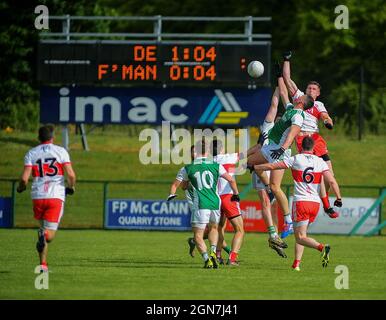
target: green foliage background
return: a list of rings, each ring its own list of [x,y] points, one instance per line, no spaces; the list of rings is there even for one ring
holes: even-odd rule
[[[321,99],[327,106],[330,113],[342,131],[353,135],[357,130],[359,98],[359,82],[360,66],[364,66],[365,76],[365,129],[373,133],[382,134],[386,133],[386,77],[385,73],[386,31],[386,8],[384,0],[363,1],[359,0],[338,1],[298,0],[283,1],[279,0],[266,1],[234,0],[229,1],[217,0],[187,0],[183,1],[163,0],[102,0],[88,1],[84,0],[70,1],[47,0],[23,2],[12,0],[4,0],[0,5],[2,19],[0,29],[0,128],[9,126],[16,129],[33,130],[39,125],[38,105],[39,97],[35,66],[36,62],[36,47],[39,31],[34,28],[34,9],[37,4],[44,4],[48,6],[50,15],[105,15],[130,16],[134,15],[197,16],[272,16],[272,23],[255,24],[255,32],[272,33],[272,59],[281,58],[281,51],[293,49],[292,75],[299,87],[304,88],[308,80],[317,80],[323,86]],[[111,30],[115,32],[152,31],[148,24],[133,24],[126,22],[101,22],[74,23],[71,30],[86,31],[90,30],[104,32]],[[166,23],[162,26],[166,32],[244,32],[234,25],[208,22],[200,24],[197,31],[197,23]],[[349,8],[349,29],[337,30],[333,24],[337,16],[334,12],[335,7],[342,4]],[[50,29],[61,30],[55,21],[50,21]]]

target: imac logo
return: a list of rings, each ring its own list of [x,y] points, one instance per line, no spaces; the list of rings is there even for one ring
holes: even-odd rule
[[[92,123],[104,123],[104,109],[109,107],[111,123],[116,123],[127,122],[125,117],[132,122],[137,123],[157,123],[157,108],[159,108],[163,120],[176,124],[185,123],[189,117],[178,109],[184,108],[188,105],[188,100],[178,97],[172,97],[163,101],[159,107],[153,99],[148,97],[136,97],[131,99],[128,102],[129,107],[126,114],[125,109],[122,113],[122,103],[118,98],[111,96],[100,97],[92,96],[76,96],[74,101],[75,105],[75,112],[74,119],[70,119],[70,90],[65,87],[59,88],[59,121],[62,122],[85,122],[87,111],[92,113]]]

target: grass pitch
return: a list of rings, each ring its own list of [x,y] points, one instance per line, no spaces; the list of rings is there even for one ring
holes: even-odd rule
[[[48,261],[50,268],[48,290],[37,290],[34,286],[35,278],[34,269],[38,263],[37,254],[35,250],[36,230],[28,229],[2,230],[0,232],[0,251],[2,255],[0,266],[0,299],[193,299],[329,299],[386,299],[386,237],[371,238],[315,235],[316,240],[332,245],[330,264],[326,269],[321,268],[320,253],[311,249],[306,249],[300,273],[291,270],[294,242],[293,236],[289,237],[288,259],[281,258],[268,247],[266,234],[247,234],[240,256],[241,267],[223,267],[217,270],[202,269],[202,260],[196,250],[196,258],[190,258],[186,240],[190,234],[186,232],[152,232],[85,230],[59,230],[57,237],[50,247]],[[337,265],[346,265],[349,271],[349,289],[335,289],[335,278],[340,275],[334,272]],[[229,242],[232,234],[227,234],[226,238]]]

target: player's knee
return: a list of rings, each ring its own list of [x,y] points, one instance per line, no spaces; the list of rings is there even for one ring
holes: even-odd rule
[[[46,242],[49,243],[53,241],[55,237],[55,235],[51,234],[47,234],[46,237]]]
[[[295,240],[298,242],[304,240],[306,238],[306,234],[301,232],[295,232]]]
[[[280,192],[281,191],[281,187],[280,184],[272,183],[271,182],[270,187],[271,191],[274,193]]]
[[[49,230],[46,229],[45,234],[45,239],[47,243],[48,243],[52,242],[55,237],[55,231]]]
[[[235,221],[232,225],[234,229],[235,232],[238,233],[244,234],[244,231],[242,219],[241,221],[237,221],[237,222]]]

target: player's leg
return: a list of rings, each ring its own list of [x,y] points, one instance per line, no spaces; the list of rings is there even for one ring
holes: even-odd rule
[[[221,195],[221,208],[224,215],[230,222],[232,224],[234,231],[234,235],[232,241],[231,251],[229,256],[228,263],[234,265],[238,265],[237,261],[237,257],[244,237],[244,231],[243,220],[241,216],[241,211],[238,202],[231,201],[232,194]]]
[[[228,264],[237,266],[238,264],[239,266],[238,260],[238,256],[244,237],[244,229],[243,220],[241,215],[240,215],[233,217],[229,220],[232,225],[235,232],[232,241],[232,245],[231,247],[232,249],[229,257]]]
[[[261,149],[257,149],[254,153],[248,156],[248,158],[247,162],[248,166],[251,166],[259,164],[263,164],[268,162],[266,158],[263,155],[261,151]]]
[[[194,240],[198,251],[201,255],[204,261],[204,268],[212,268],[213,266],[212,262],[209,256],[206,244],[203,238],[204,232],[204,230],[206,226],[206,224],[195,223],[193,224],[192,225],[192,229],[194,236]]]
[[[292,268],[297,271],[300,271],[300,265],[302,257],[304,250],[304,246],[298,243],[295,243],[295,258],[293,264],[292,263]]]
[[[39,216],[41,223],[41,227],[38,232],[38,241],[36,245],[37,251],[38,251],[41,269],[43,272],[48,270],[47,260],[48,250],[48,243],[52,242],[55,237],[60,221],[63,215],[64,206],[64,202],[59,199],[40,199],[38,200],[34,200],[34,206],[35,218]]]
[[[217,243],[218,245],[219,233],[218,226],[220,219],[220,210],[208,210],[209,212],[209,226],[208,224],[209,229],[208,238],[210,245],[210,257],[212,261],[213,265],[213,268],[218,268],[219,263],[217,259],[216,253]]]
[[[200,209],[192,212],[191,219],[192,230],[194,234],[194,240],[197,249],[201,255],[204,261],[204,268],[213,268],[213,264],[208,253],[207,247],[204,239],[204,235],[206,227],[209,222],[210,210]]]
[[[277,220],[276,222],[276,226],[273,220],[271,209],[272,209],[267,193],[264,189],[258,190],[258,195],[262,205],[262,213],[263,217],[269,236],[268,241],[269,247],[276,251],[280,257],[286,258],[286,255],[283,249],[289,247],[279,236],[277,232]]]
[[[189,253],[191,257],[195,257],[194,250],[196,246],[195,242],[194,237],[189,237],[187,240],[189,248]],[[209,231],[208,226],[206,226],[204,231],[203,238],[204,240],[208,239],[208,233]]]
[[[270,185],[271,189],[274,194],[278,204],[283,212],[284,218],[284,229],[281,238],[285,238],[293,232],[292,220],[289,208],[288,200],[285,194],[281,188],[281,183],[285,170],[276,170],[271,172],[270,181]]]
[[[329,259],[330,246],[327,244],[323,244],[310,237],[308,237],[307,232],[308,225],[314,221],[318,213],[320,207],[319,203],[308,201],[299,201],[294,203],[294,210],[295,234],[295,239],[297,243],[306,247],[312,248],[317,250],[322,253],[322,266],[325,267],[328,265]]]
[[[216,251],[216,255],[218,260],[220,264],[223,264],[223,260],[221,254],[223,247],[224,247],[225,237],[226,218],[224,214],[222,213],[221,212],[220,222],[219,220],[218,229],[218,241]]]
[[[328,192],[329,188],[329,184],[327,183],[323,177],[322,176],[322,181],[320,185],[320,195],[325,213],[331,218],[335,219],[335,218],[339,217],[339,213],[335,211],[333,207],[330,204]],[[320,158],[324,159],[330,170],[333,175],[332,164],[328,155],[329,154],[325,154]]]
[[[321,158],[325,161],[331,172],[333,174],[331,161],[327,149],[327,145],[325,141],[319,133],[315,133],[311,136],[315,142],[313,152],[314,150],[314,154]],[[329,190],[329,185],[322,177],[322,181],[320,185],[320,196],[323,206],[325,213],[329,215],[330,218],[337,218],[340,214],[334,210],[330,204],[328,192]]]

